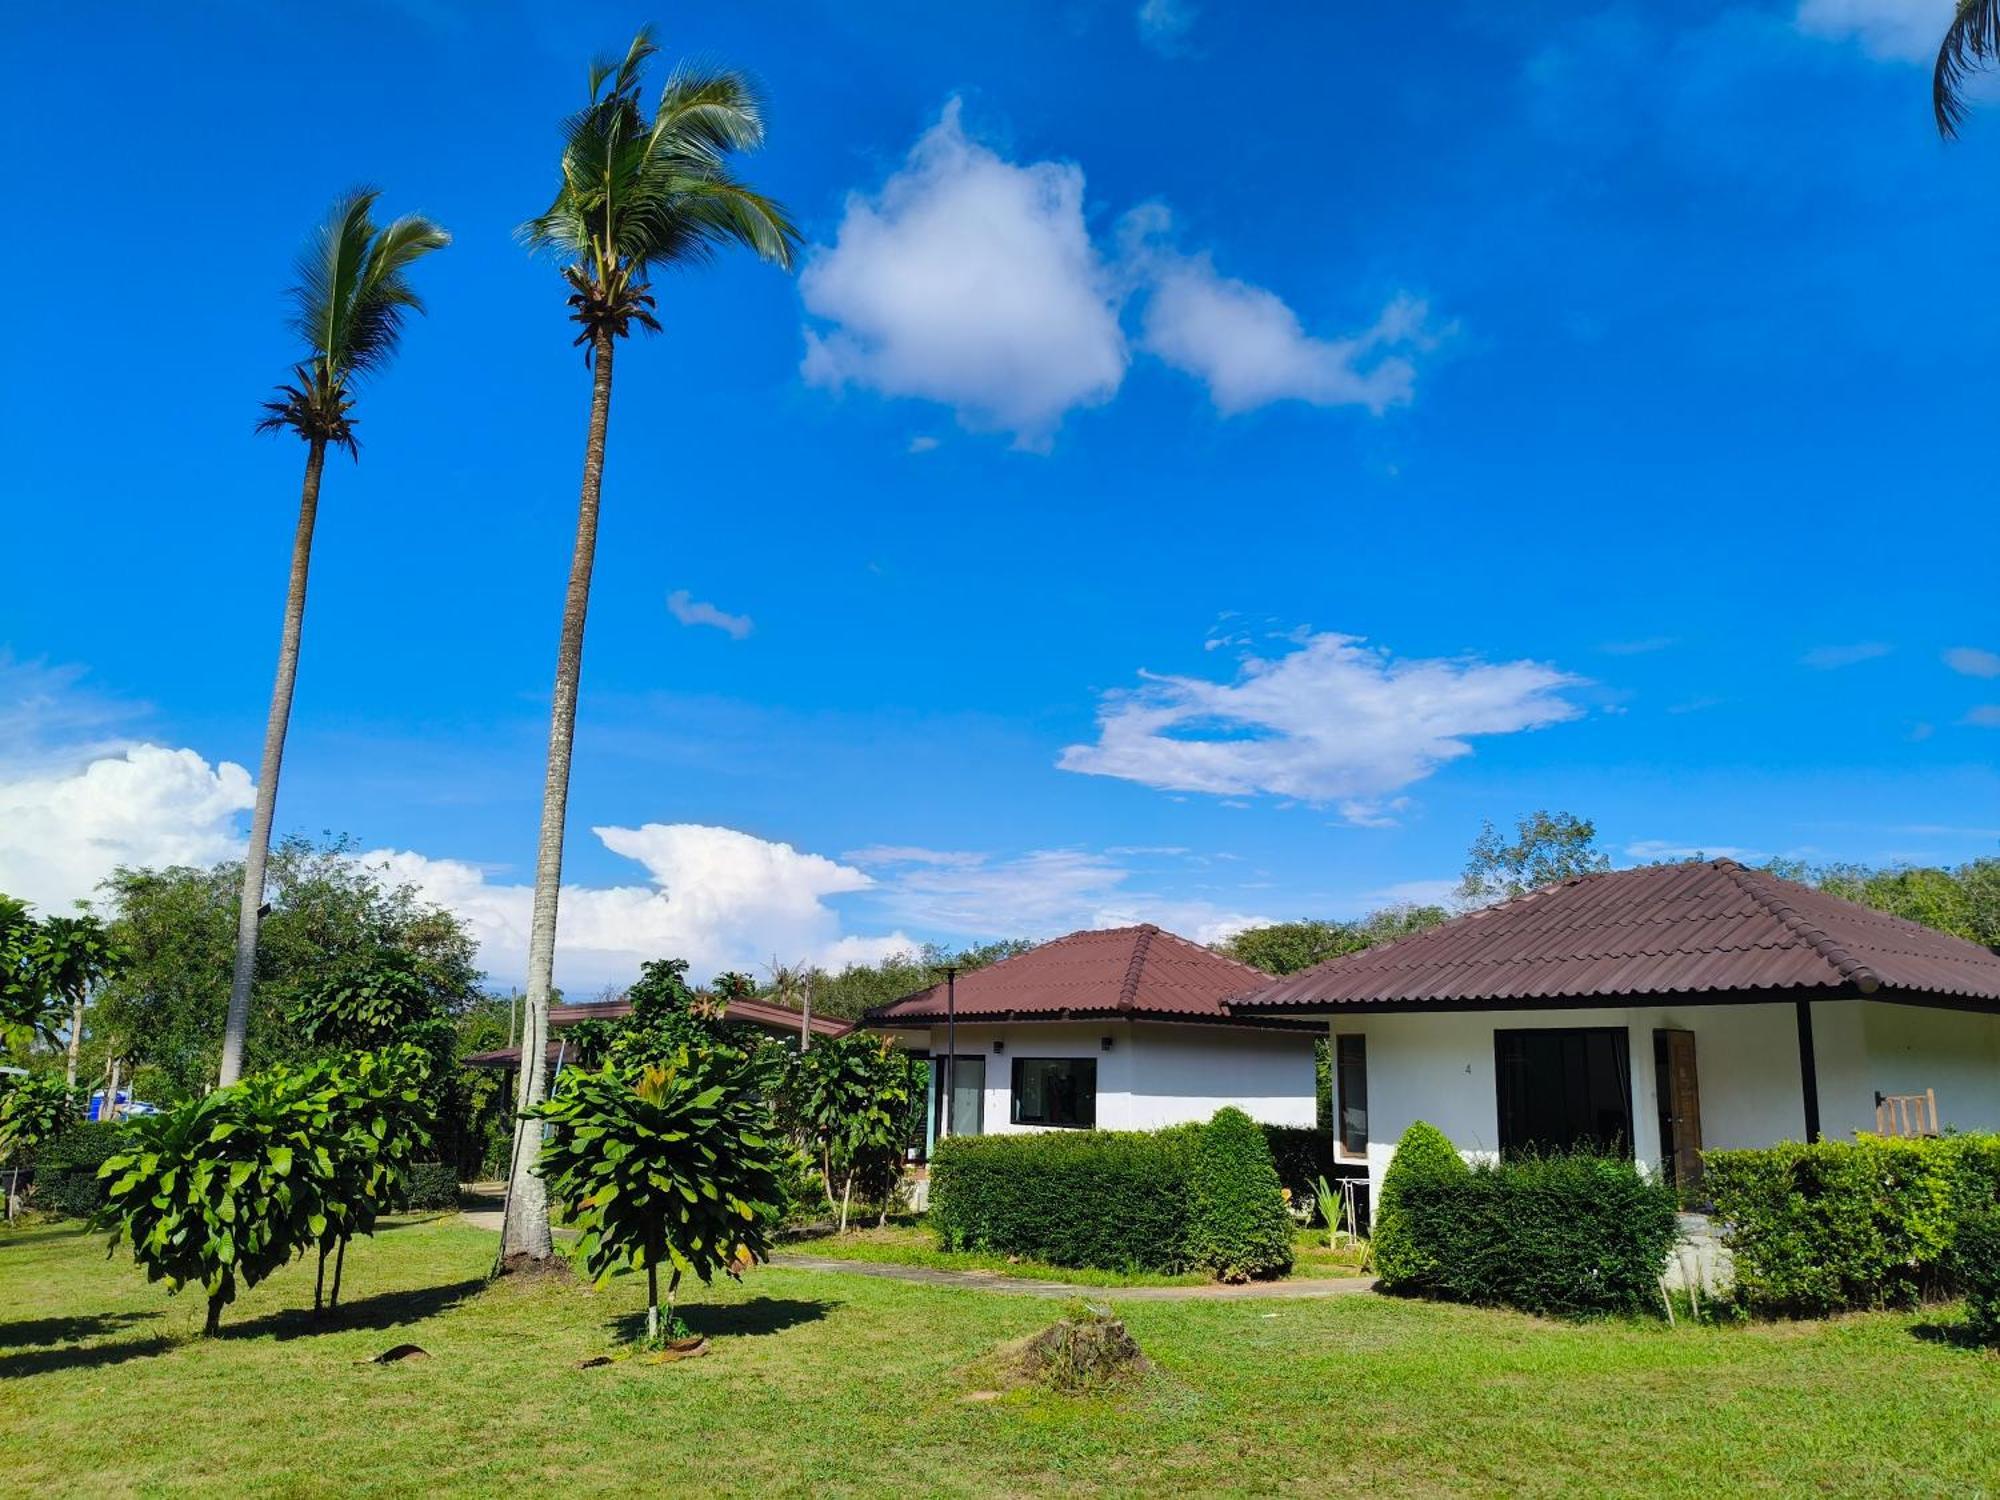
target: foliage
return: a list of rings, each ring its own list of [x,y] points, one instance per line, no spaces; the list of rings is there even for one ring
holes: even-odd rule
[[[532,1112],[551,1127],[537,1168],[579,1235],[575,1253],[600,1283],[621,1266],[647,1271],[649,1334],[659,1330],[658,1267],[671,1266],[667,1314],[683,1274],[693,1274],[706,1285],[718,1269],[733,1277],[766,1255],[768,1232],[776,1216],[781,1148],[775,1137],[766,1096],[769,1078],[753,1061],[730,1051],[682,1052],[663,1065],[647,1066],[634,1081],[609,1063],[598,1073],[575,1075],[561,1093]]]
[[[89,992],[117,970],[120,954],[100,921],[93,915],[51,916],[36,922],[27,904],[0,894],[0,1042],[9,1047],[26,1046],[36,1039],[53,1040],[64,1018],[62,1008],[82,1003]]]
[[[1991,947],[2000,946],[2000,857],[1973,860],[1954,867],[1894,866],[1880,869],[1854,864],[1811,866],[1798,862],[1773,861],[1768,868],[1784,877],[1808,883],[1829,894]]]
[[[929,1222],[943,1250],[994,1250],[1057,1265],[1122,1270],[1184,1270],[1193,1263],[1188,1243],[1190,1174],[1200,1125],[1185,1125],[1154,1132],[1063,1131],[1001,1136],[951,1137],[939,1143],[932,1157]]]
[[[45,1035],[49,997],[38,968],[33,961],[33,944],[38,928],[26,903],[0,893],[0,1044],[9,1047],[24,1046],[39,1035]]]
[[[858,1179],[874,1179],[885,1208],[900,1169],[912,1105],[923,1099],[922,1065],[880,1034],[854,1031],[842,1036],[822,1038],[793,1059],[785,1098],[801,1147],[820,1161],[830,1200],[834,1181],[841,1180],[840,1224],[846,1228],[847,1207]]]
[[[339,1250],[332,1300],[337,1306],[345,1247],[358,1234],[373,1234],[380,1212],[402,1199],[411,1161],[418,1147],[430,1145],[429,1108],[424,1093],[432,1061],[420,1046],[404,1043],[376,1052],[365,1051],[321,1063],[296,1075],[282,1075],[300,1095],[315,1100],[324,1111],[323,1133],[319,1138],[331,1160],[331,1173],[320,1189],[321,1220],[314,1237],[322,1262],[329,1251]]]
[[[1943,139],[1955,139],[1970,113],[1969,93],[1974,76],[2000,59],[2000,4],[1993,0],[1955,0],[1952,18],[1940,43],[1933,74],[1933,107],[1936,126]]]
[[[396,1206],[415,1211],[435,1211],[457,1209],[460,1201],[460,1179],[452,1164],[433,1161],[413,1162],[403,1176],[401,1188],[395,1199]]]
[[[650,118],[640,105],[641,70],[658,49],[642,27],[621,63],[597,62],[590,70],[588,104],[566,122],[560,186],[549,208],[519,231],[530,249],[562,255],[579,344],[626,336],[632,323],[658,332],[648,277],[656,268],[704,262],[725,244],[745,246],[767,261],[789,268],[799,235],[782,207],[732,176],[727,158],[759,147],[763,138],[762,104],[747,78],[730,70],[683,63],[670,73]]]
[[[291,292],[294,331],[307,348],[308,358],[294,369],[295,383],[278,387],[278,398],[266,403],[259,431],[289,430],[315,445],[333,444],[356,452],[351,385],[361,377],[381,371],[395,355],[406,313],[424,309],[405,274],[419,258],[449,244],[449,236],[433,222],[411,214],[379,227],[370,217],[379,192],[363,188],[339,198],[296,264],[298,281]]]
[[[1239,1108],[1224,1107],[1199,1132],[1190,1163],[1188,1245],[1191,1260],[1222,1282],[1238,1282],[1284,1274],[1292,1265],[1292,1224],[1283,1200],[1279,1178],[1268,1143],[1256,1123]]]
[[[256,1075],[160,1114],[133,1118],[125,1127],[123,1149],[106,1160],[99,1172],[108,1182],[102,1218],[112,1226],[111,1249],[126,1242],[151,1281],[165,1279],[176,1292],[187,1283],[200,1283],[208,1299],[206,1333],[216,1333],[223,1308],[327,1231],[324,1197],[337,1168],[326,1144],[330,1121],[326,1100],[300,1087],[298,1074]]]
[[[1538,1314],[1574,1315],[1647,1310],[1657,1306],[1661,1269],[1679,1234],[1677,1204],[1673,1191],[1622,1157],[1576,1152],[1510,1159],[1498,1165],[1482,1164],[1456,1174],[1434,1171],[1410,1177],[1402,1185],[1396,1210],[1405,1244],[1417,1253],[1400,1257],[1405,1271],[1391,1283],[1395,1288],[1455,1301],[1505,1305]],[[1425,1267],[1418,1277],[1406,1271],[1414,1261]]]
[[[1458,895],[1467,904],[1486,904],[1509,899],[1572,877],[1609,870],[1611,861],[1597,846],[1595,823],[1569,813],[1538,810],[1516,822],[1516,840],[1508,844],[1488,821],[1470,848]]]
[[[454,986],[460,976],[438,972],[426,956],[380,941],[341,956],[325,973],[301,986],[291,1019],[301,1035],[312,1046],[339,1049],[366,1049],[414,1039],[437,1020],[455,997]]]
[[[1785,1143],[1764,1149],[1704,1152],[1704,1187],[1714,1203],[1714,1218],[1734,1256],[1736,1297],[1745,1309],[1762,1314],[1817,1316],[1849,1309],[1907,1305],[1950,1288],[1955,1264],[1952,1249],[1963,1224],[2000,1202],[2000,1135],[1965,1135],[1916,1140],[1863,1136],[1852,1142]]]
[[[0,1075],[0,1165],[22,1166],[77,1122],[82,1110],[82,1091],[70,1088],[56,1072],[47,1072],[22,1075]]]
[[[1333,1175],[1332,1136],[1323,1130],[1300,1127],[1261,1125],[1261,1129],[1271,1153],[1281,1185],[1297,1196],[1317,1194],[1319,1180]]]
[[[1438,905],[1402,905],[1383,908],[1353,921],[1303,920],[1250,928],[1217,945],[1219,952],[1275,975],[1286,975],[1426,929],[1448,919],[1450,912]]]
[[[115,1123],[83,1121],[72,1124],[41,1150],[35,1162],[34,1202],[42,1211],[61,1217],[88,1219],[98,1211],[106,1195],[97,1174],[104,1161],[120,1149],[122,1125]]]
[[[1419,1238],[1405,1208],[1406,1191],[1415,1183],[1436,1179],[1458,1181],[1469,1171],[1459,1151],[1438,1128],[1418,1119],[1404,1131],[1384,1176],[1379,1196],[1371,1215],[1372,1244],[1376,1263],[1385,1286],[1422,1285],[1439,1270],[1433,1248]]]
[[[935,984],[943,967],[953,966],[962,974],[1020,954],[1036,945],[1028,939],[1011,939],[954,950],[930,943],[920,949],[890,955],[872,965],[850,964],[834,975],[816,969],[800,983],[810,982],[814,1015],[855,1020],[872,1008],[901,999]]]
[[[379,964],[385,949],[419,967],[438,1014],[450,1019],[463,1014],[477,999],[474,941],[458,916],[425,902],[413,887],[389,885],[357,860],[351,842],[288,839],[271,850],[271,910],[260,925],[255,993],[246,1058],[249,1071],[309,1062],[323,1050],[301,1024],[331,982]],[[103,1026],[117,1033],[133,1063],[153,1066],[166,1101],[195,1097],[215,1076],[229,993],[242,865],[227,863],[208,868],[118,869],[102,888],[111,913],[110,934],[125,956],[124,967],[102,988],[95,1013]],[[440,1118],[450,1115],[454,1069],[439,1069],[433,1080]]]
[[[1973,1338],[1986,1345],[2000,1347],[2000,1206],[1987,1206],[1967,1213],[1958,1223],[1953,1249],[1953,1271],[1966,1296],[1966,1329]]]

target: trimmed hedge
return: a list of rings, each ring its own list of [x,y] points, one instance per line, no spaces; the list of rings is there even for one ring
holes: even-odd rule
[[[1966,1330],[1981,1343],[2000,1347],[2000,1208],[1989,1207],[1969,1213],[1959,1224],[1953,1254],[1955,1275],[1966,1293]]]
[[[1264,1134],[1245,1112],[1235,1107],[1224,1107],[1200,1131],[1193,1154],[1190,1184],[1189,1249],[1192,1260],[1223,1282],[1238,1282],[1284,1274],[1293,1264],[1291,1246],[1292,1224],[1282,1196],[1280,1178]]]
[[[1675,1194],[1624,1158],[1582,1152],[1528,1157],[1469,1168],[1438,1131],[1412,1126],[1385,1177],[1375,1240],[1378,1269],[1387,1288],[1450,1300],[1511,1306],[1532,1313],[1565,1315],[1650,1310],[1658,1306],[1659,1277],[1679,1231]]]
[[[100,1165],[117,1151],[124,1126],[118,1122],[86,1121],[72,1125],[40,1150],[35,1163],[33,1203],[39,1210],[62,1217],[90,1218],[104,1203],[104,1186],[97,1176]]]
[[[1437,1273],[1439,1247],[1418,1237],[1403,1203],[1408,1189],[1419,1180],[1443,1179],[1452,1183],[1463,1179],[1470,1172],[1460,1152],[1439,1129],[1420,1119],[1405,1129],[1383,1178],[1379,1202],[1373,1207],[1371,1243],[1379,1276],[1389,1288],[1421,1287]]]
[[[456,1209],[459,1204],[459,1183],[455,1166],[439,1162],[415,1162],[409,1167],[399,1195],[401,1206],[407,1210],[428,1211]]]
[[[1295,1198],[1317,1194],[1317,1182],[1323,1177],[1332,1179],[1334,1175],[1333,1141],[1330,1131],[1305,1127],[1261,1125],[1261,1129],[1271,1152],[1281,1185],[1292,1192]]]
[[[1156,1132],[1069,1131],[997,1136],[959,1136],[940,1141],[932,1158],[929,1222],[943,1249],[986,1249],[1058,1265],[1124,1270],[1179,1270],[1187,1268],[1188,1183],[1195,1139],[1202,1127],[1189,1125]]]
[[[1787,1143],[1764,1149],[1704,1152],[1704,1188],[1714,1202],[1713,1217],[1735,1260],[1735,1296],[1745,1309],[1766,1315],[1821,1316],[1843,1310],[1908,1305],[1972,1285],[1977,1254],[1962,1262],[1953,1250],[1966,1225],[2000,1205],[2000,1135],[1967,1135],[1913,1140],[1863,1136],[1852,1142]]]
[[[982,1249],[1065,1266],[1176,1272],[1200,1266],[1227,1280],[1277,1274],[1289,1268],[1291,1227],[1279,1189],[1278,1173],[1262,1131],[1239,1110],[1224,1109],[1207,1125],[1189,1124],[1152,1132],[1065,1131],[1003,1136],[953,1137],[939,1144],[932,1161],[929,1223],[945,1250]]]

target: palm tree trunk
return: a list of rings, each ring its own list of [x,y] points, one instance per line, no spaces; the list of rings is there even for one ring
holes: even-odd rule
[[[530,952],[521,1033],[520,1113],[541,1103],[547,1098],[546,1051],[568,790],[581,662],[598,523],[601,484],[613,374],[613,338],[601,327],[593,338],[593,389],[574,547],[559,642],[531,918]],[[538,1122],[519,1118],[501,1254],[503,1266],[517,1255],[538,1263],[553,1255],[545,1185],[537,1172]]]
[[[278,665],[270,707],[243,878],[235,956],[218,1082],[220,1087],[233,1084],[241,1075],[276,794],[297,669],[311,549],[325,450],[324,440],[310,441],[296,527]]]
[[[84,996],[80,991],[73,996],[70,1032],[67,1045],[66,1068],[66,1086],[72,1090],[75,1088],[80,1054],[80,1043],[84,1020]]]

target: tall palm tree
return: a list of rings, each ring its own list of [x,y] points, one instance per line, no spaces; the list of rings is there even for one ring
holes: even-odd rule
[[[424,307],[406,279],[407,269],[423,256],[449,244],[449,236],[432,221],[412,214],[378,227],[371,216],[378,192],[361,188],[340,198],[297,262],[298,284],[292,289],[293,327],[308,348],[308,359],[294,368],[295,383],[278,387],[278,398],[266,403],[258,431],[294,431],[308,446],[276,676],[270,707],[243,878],[237,941],[219,1077],[225,1087],[241,1076],[275,799],[297,669],[311,549],[325,452],[331,444],[358,458],[352,390],[362,379],[387,367],[397,350],[405,316]]]
[[[559,256],[592,385],[576,533],[559,638],[532,910],[518,1101],[523,1110],[546,1099],[545,1056],[569,777],[584,633],[593,565],[616,343],[633,329],[659,332],[650,278],[658,270],[704,263],[723,247],[741,246],[788,270],[799,237],[784,208],[733,177],[728,157],[760,146],[764,132],[761,99],[747,78],[730,70],[684,64],[673,69],[649,118],[640,101],[642,67],[657,51],[648,28],[640,30],[621,62],[598,61],[589,69],[587,105],[566,122],[559,188],[551,206],[519,231],[529,250]],[[552,1253],[546,1201],[524,1122],[518,1123],[501,1251],[503,1264],[518,1256],[540,1262]]]
[[[1971,75],[2000,60],[2000,0],[1956,0],[1955,14],[1943,38],[1934,69],[1933,86],[1934,115],[1940,135],[1954,140],[1971,109],[1964,92]]]

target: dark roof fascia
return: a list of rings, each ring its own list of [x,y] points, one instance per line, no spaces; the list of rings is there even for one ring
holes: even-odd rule
[[[1309,1031],[1317,1035],[1323,1028],[1315,1023],[1287,1018],[1278,1012],[1301,1007],[1275,1007],[1269,1014],[1211,1016],[1113,1010],[1092,1010],[1065,1008],[1058,1012],[1018,1011],[957,1016],[957,1024],[963,1026],[1048,1023],[1069,1024],[1124,1022],[1139,1024],[1174,1024],[1271,1031]],[[866,1014],[856,1025],[887,1030],[927,1028],[948,1023],[943,1011],[932,1014],[887,1017]]]
[[[1852,986],[1716,991],[1648,992],[1625,994],[1515,998],[1509,997],[1440,1000],[1418,999],[1283,1002],[1261,1006],[1249,1001],[1230,1001],[1232,1009],[1250,1014],[1274,1016],[1303,1013],[1326,1018],[1366,1013],[1457,1013],[1513,1011],[1585,1010],[1771,1004],[1869,999],[1886,1000],[1901,998],[1880,990],[1867,996]],[[1901,1002],[1922,1005],[1943,1002],[1911,997]]]

